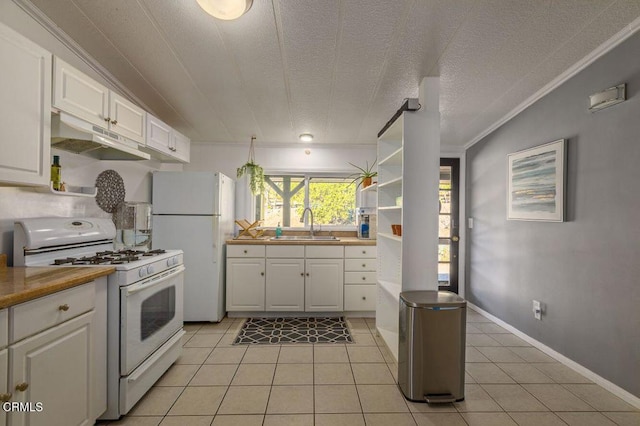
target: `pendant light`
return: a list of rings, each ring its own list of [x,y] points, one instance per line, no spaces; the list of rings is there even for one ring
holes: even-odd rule
[[[251,8],[253,0],[197,0],[197,2],[201,8],[209,14],[218,19],[225,20],[233,20],[239,18]]]

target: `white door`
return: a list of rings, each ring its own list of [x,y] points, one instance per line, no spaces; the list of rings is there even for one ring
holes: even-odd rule
[[[147,113],[147,119],[146,146],[165,154],[170,155],[171,151],[169,148],[172,141],[172,128],[157,118]]]
[[[216,174],[209,172],[183,172],[155,171],[153,175],[152,196],[153,214],[184,215],[211,215],[218,212],[217,200],[219,188]]]
[[[93,425],[94,421],[91,415],[91,400],[93,381],[92,338],[92,324],[94,312],[91,311],[41,333],[21,341],[9,347],[11,363],[9,384],[14,395],[11,401],[20,402],[42,402],[43,412],[26,412],[14,411],[9,414],[11,425],[47,426],[52,425]]]
[[[304,311],[304,259],[266,259],[266,311]]]
[[[8,382],[8,349],[0,350],[0,404],[11,401],[12,394],[8,392],[7,386]],[[4,410],[0,410],[0,426],[5,426],[7,414]]]
[[[2,72],[0,79],[0,182],[33,185],[49,185],[50,172],[51,74],[51,54],[4,25],[0,23],[0,68]]]
[[[120,336],[120,375],[128,375],[139,365],[182,327],[184,320],[183,280],[184,266],[180,266],[128,286],[121,288],[120,315],[121,319]]]
[[[76,69],[59,58],[55,56],[54,61],[54,77],[53,106],[68,113],[104,128],[108,128],[112,118],[109,115],[109,89]]]
[[[318,312],[322,312],[343,311],[343,277],[344,263],[343,259],[307,259],[305,262],[305,311]]]
[[[227,262],[226,307],[228,311],[265,311],[265,258],[228,258]]]
[[[218,216],[188,216],[166,215],[152,215],[153,247],[163,249],[181,249],[184,253],[183,259],[186,270],[184,276],[184,321],[220,321],[224,315],[224,302],[223,271],[219,254],[222,249],[219,245],[218,230]]]
[[[189,138],[174,130],[173,129],[173,133],[172,148],[173,156],[177,159],[188,164],[190,160],[190,140]]]
[[[140,143],[144,143],[145,131],[145,120],[146,112],[142,109],[126,99],[114,92],[110,92],[109,99],[110,106],[109,108],[110,120],[111,125],[110,129],[120,135],[124,136]]]

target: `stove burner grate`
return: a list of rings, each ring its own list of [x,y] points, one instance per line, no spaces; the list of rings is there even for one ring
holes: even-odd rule
[[[93,256],[85,256],[80,258],[66,257],[68,258],[55,259],[52,265],[64,265],[68,264],[73,265],[94,265],[109,264],[116,265],[139,261],[143,257],[148,257],[166,253],[166,251],[162,249],[156,249],[147,252],[135,250],[104,251],[98,252]]]

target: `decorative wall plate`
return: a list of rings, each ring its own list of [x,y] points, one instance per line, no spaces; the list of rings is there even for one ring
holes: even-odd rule
[[[108,213],[114,213],[118,204],[122,203],[125,199],[125,186],[122,178],[115,170],[105,170],[97,176],[95,185],[97,189],[96,202],[99,207],[104,211]]]

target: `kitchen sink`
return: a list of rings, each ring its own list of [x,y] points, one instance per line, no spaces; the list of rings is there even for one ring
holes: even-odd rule
[[[269,240],[284,241],[339,241],[339,238],[332,236],[313,236],[306,235],[302,236],[285,236],[273,237]]]

